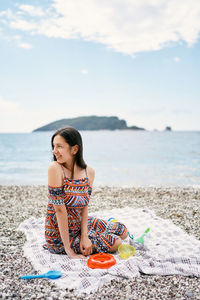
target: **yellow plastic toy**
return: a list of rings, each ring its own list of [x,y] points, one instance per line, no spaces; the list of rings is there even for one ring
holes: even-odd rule
[[[134,247],[129,244],[121,244],[118,248],[119,253],[121,258],[123,259],[127,259],[131,256],[134,255],[135,251],[136,251]]]
[[[111,218],[108,219],[109,222],[118,222],[118,220],[111,217]]]

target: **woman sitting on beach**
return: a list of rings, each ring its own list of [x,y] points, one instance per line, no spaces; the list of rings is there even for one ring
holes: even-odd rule
[[[51,141],[54,161],[50,165],[48,171],[48,197],[49,199],[45,224],[45,232],[46,244],[43,246],[52,253],[58,253],[66,254],[71,258],[82,258],[93,253],[102,252],[112,252],[117,251],[118,247],[127,236],[127,228],[119,222],[113,223],[100,219],[92,217],[88,217],[88,205],[92,190],[92,186],[94,179],[94,170],[90,167],[86,165],[83,159],[83,152],[82,139],[80,133],[75,129],[71,127],[67,127],[57,131],[52,137]]]

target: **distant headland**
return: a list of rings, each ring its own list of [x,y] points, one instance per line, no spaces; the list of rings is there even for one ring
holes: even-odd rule
[[[33,132],[44,131],[55,131],[55,130],[69,126],[76,128],[78,130],[144,130],[146,129],[135,126],[127,126],[127,124],[125,120],[120,120],[118,117],[114,116],[106,117],[108,116],[82,116],[84,117],[79,117],[67,119],[63,119],[55,121],[43,126],[33,130]]]

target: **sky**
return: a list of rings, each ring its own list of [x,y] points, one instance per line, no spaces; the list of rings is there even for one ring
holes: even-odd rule
[[[173,130],[200,130],[200,0],[185,1],[179,0],[45,0],[24,0],[20,1],[6,0],[0,0],[0,132],[30,132],[39,127],[60,119],[94,115],[101,116],[117,116],[121,119],[126,120],[128,126],[135,125],[150,130],[164,130],[166,126],[171,126]]]

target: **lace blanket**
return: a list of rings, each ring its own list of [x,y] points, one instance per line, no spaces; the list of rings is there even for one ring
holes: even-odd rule
[[[139,273],[159,275],[166,275],[179,274],[185,276],[195,276],[200,277],[200,241],[196,240],[193,236],[190,236],[181,229],[173,224],[170,220],[166,220],[156,216],[154,212],[150,210],[141,208],[137,209],[126,207],[127,208],[115,209],[108,211],[99,211],[90,215],[102,218],[106,220],[112,217],[124,223],[127,227],[129,231],[136,238],[143,234],[147,227],[151,228],[150,232],[151,234],[147,245],[136,251],[135,255],[126,260],[122,260],[118,253],[114,254],[117,264],[108,269],[90,269],[87,265],[87,259],[82,260],[70,259],[65,255],[52,254],[42,248],[44,241],[44,218],[37,219],[32,217],[21,223],[18,229],[25,233],[27,240],[24,246],[24,254],[29,260],[38,273],[44,273],[50,270],[60,270],[63,276],[53,282],[61,288],[75,289],[76,294],[93,292],[105,284],[116,278],[125,278],[130,279],[141,275]],[[128,238],[123,243],[131,243],[132,239]]]

